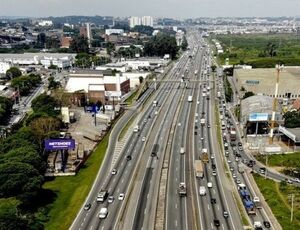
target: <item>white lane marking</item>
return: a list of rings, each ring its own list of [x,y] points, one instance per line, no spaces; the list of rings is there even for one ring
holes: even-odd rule
[[[124,177],[121,182],[123,185],[124,179]]]
[[[217,209],[220,210],[219,204],[218,206],[217,204]]]
[[[213,229],[213,223],[211,221],[211,229]]]
[[[210,210],[210,207],[208,203],[207,207],[208,205],[208,210]]]
[[[102,226],[101,230],[104,230],[104,226]]]
[[[224,225],[222,223],[222,229],[224,230]]]
[[[177,182],[177,178],[175,178],[176,183]]]
[[[214,194],[216,194],[215,189],[213,189]]]
[[[177,227],[178,223],[177,224],[177,220],[175,220],[175,227]]]
[[[178,167],[177,166],[175,170],[178,171]]]
[[[147,212],[147,211],[145,208],[144,213],[145,216]]]
[[[177,203],[175,203],[175,209],[179,208],[178,207]]]

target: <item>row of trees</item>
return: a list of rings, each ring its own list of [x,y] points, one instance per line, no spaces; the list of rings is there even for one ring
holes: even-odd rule
[[[55,99],[50,96],[43,94],[33,100],[32,105],[33,112],[26,121],[23,127],[12,135],[0,142],[0,229],[43,229],[42,225],[36,218],[34,214],[41,204],[44,203],[43,199],[50,199],[42,195],[45,191],[41,188],[44,181],[44,174],[46,167],[46,162],[47,156],[43,154],[43,140],[48,137],[58,137],[61,121],[57,118],[59,111],[54,110],[59,104]]]
[[[31,73],[32,74],[17,77],[13,78],[11,82],[11,86],[19,90],[21,96],[25,96],[29,94],[32,89],[38,86],[41,82],[41,77],[40,75]]]
[[[0,96],[0,125],[4,125],[8,122],[10,115],[12,111],[13,103],[13,101],[5,97]]]
[[[171,59],[175,59],[178,51],[178,48],[175,37],[173,37],[169,35],[161,33],[159,33],[159,34],[153,37],[145,44],[144,49],[144,54],[148,56],[163,56],[166,54],[170,54]]]

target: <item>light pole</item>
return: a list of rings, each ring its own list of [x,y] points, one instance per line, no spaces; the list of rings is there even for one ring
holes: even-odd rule
[[[278,93],[279,79],[280,73],[284,66],[282,65],[277,64],[276,66],[277,74],[276,82],[275,87],[275,93],[273,103],[273,108],[271,122],[271,127],[269,140],[269,144],[273,144],[273,139],[275,123],[275,117],[276,111],[277,99]]]
[[[289,196],[291,199],[291,217],[290,221],[292,222],[293,221],[293,217],[294,205],[294,198],[295,194],[289,194]]]

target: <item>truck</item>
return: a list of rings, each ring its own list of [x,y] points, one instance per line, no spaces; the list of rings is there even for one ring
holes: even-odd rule
[[[188,102],[192,102],[193,101],[192,96],[188,96]]]
[[[156,107],[158,103],[155,99],[153,102],[153,106]]]
[[[255,215],[256,213],[254,204],[246,187],[244,184],[239,184],[242,186],[239,186],[239,193],[241,198],[243,202],[243,204],[245,208],[248,215]]]
[[[255,230],[262,230],[262,228],[263,230],[262,225],[260,221],[254,221],[254,224],[253,225]]]
[[[230,133],[230,140],[232,141],[236,141],[236,132],[235,128],[231,128]]]
[[[261,203],[259,197],[255,196],[254,195],[253,200],[254,204],[257,209],[258,209],[262,208]]]
[[[205,118],[201,118],[200,121],[200,123],[203,127],[205,124]]]
[[[241,163],[239,163],[238,166],[238,172],[240,173],[244,173],[244,165]]]
[[[136,125],[133,130],[133,132],[139,132],[139,127],[140,126]]]
[[[187,194],[186,184],[184,182],[180,182],[179,184],[178,191],[179,196],[186,196]]]
[[[202,148],[202,152],[201,157],[203,163],[209,163],[209,159],[207,151],[208,150],[204,148],[203,150]]]
[[[97,196],[97,202],[104,202],[105,200],[108,196],[108,190],[103,189],[101,190],[100,190]]]
[[[196,178],[202,178],[204,177],[203,166],[202,161],[200,160],[195,160],[194,164],[196,176]]]

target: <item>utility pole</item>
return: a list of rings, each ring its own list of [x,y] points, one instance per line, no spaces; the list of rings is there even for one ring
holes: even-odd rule
[[[271,123],[271,127],[269,140],[269,144],[273,144],[273,139],[275,123],[275,118],[276,110],[277,100],[278,92],[279,80],[280,72],[283,68],[285,66],[277,64],[279,65],[276,65],[277,74],[275,88],[275,93],[273,101],[273,105]]]
[[[291,223],[293,220],[293,213],[294,209],[293,211],[294,207],[294,194],[291,194],[291,201],[292,205],[291,210]]]

